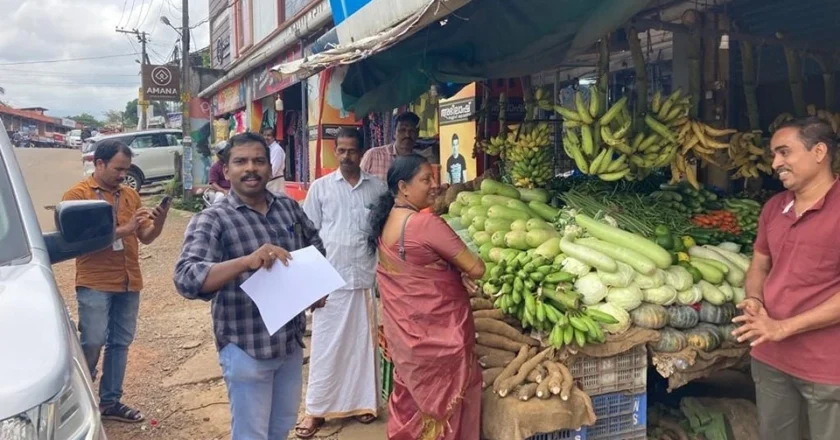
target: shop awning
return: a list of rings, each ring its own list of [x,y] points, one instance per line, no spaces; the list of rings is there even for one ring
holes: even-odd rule
[[[524,1],[496,0],[473,0],[450,14],[444,6],[450,2],[430,0],[425,7],[391,28],[375,35],[310,56],[292,63],[277,66],[273,69],[284,75],[293,74],[306,75],[327,68],[350,64],[342,86],[344,108],[359,114],[390,110],[413,100],[429,89],[430,84],[463,83],[486,79],[519,77],[557,66],[565,59],[586,50],[603,35],[615,30],[648,5],[651,0],[530,0]]]

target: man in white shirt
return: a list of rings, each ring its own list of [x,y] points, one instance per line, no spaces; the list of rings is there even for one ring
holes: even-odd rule
[[[285,152],[275,138],[274,128],[270,127],[266,127],[262,129],[262,134],[270,150],[270,159],[272,170],[272,177],[267,185],[267,189],[274,194],[285,194],[285,174],[286,156]]]
[[[313,312],[313,321],[309,378],[306,396],[305,418],[295,429],[299,438],[310,438],[316,434],[326,419],[354,417],[360,423],[370,423],[377,418],[376,323],[376,312],[372,291],[375,273],[376,257],[368,252],[366,244],[369,211],[388,190],[379,178],[360,170],[363,137],[355,128],[346,127],[339,130],[335,154],[340,165],[339,169],[313,182],[307,194],[303,207],[307,216],[319,230],[319,235],[325,245],[327,258],[348,284],[344,287],[331,293],[324,308]]]

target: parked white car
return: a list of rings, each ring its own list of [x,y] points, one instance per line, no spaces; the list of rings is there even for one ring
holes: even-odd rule
[[[93,144],[83,150],[82,157],[85,177],[93,174],[94,167],[94,155],[97,145],[101,142],[108,140],[118,140],[127,145],[132,151],[134,155],[131,168],[126,177],[124,183],[138,191],[145,184],[172,178],[175,174],[175,153],[183,154],[183,148],[181,144],[182,131],[174,129],[158,129],[126,133],[122,133],[104,136],[98,136]]]
[[[75,328],[56,284],[52,269],[54,264],[108,247],[113,243],[115,235],[112,206],[103,201],[69,201],[56,205],[55,219],[58,232],[41,233],[34,207],[2,122],[0,120],[0,360],[0,439],[31,440],[39,439],[62,440],[106,440],[91,379]]]
[[[80,148],[83,142],[81,138],[82,130],[78,129],[73,130],[69,131],[66,140],[67,145],[72,148]]]

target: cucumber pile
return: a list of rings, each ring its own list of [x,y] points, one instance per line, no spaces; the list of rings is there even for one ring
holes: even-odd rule
[[[609,314],[581,307],[580,296],[571,289],[574,277],[560,268],[560,236],[552,224],[560,214],[559,210],[548,205],[549,195],[544,189],[521,189],[489,179],[484,179],[479,192],[460,192],[450,207],[445,219],[456,231],[466,229],[468,238],[477,246],[479,255],[485,262],[486,270],[482,285],[484,293],[493,299],[494,306],[519,320],[523,328],[537,330],[548,334],[549,343],[556,348],[571,344],[601,343],[606,339],[600,323],[613,324],[618,322]]]

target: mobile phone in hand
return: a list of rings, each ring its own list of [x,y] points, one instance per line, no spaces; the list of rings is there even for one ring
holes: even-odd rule
[[[171,201],[171,197],[169,196],[164,196],[159,205],[160,207],[164,208],[168,207]]]

